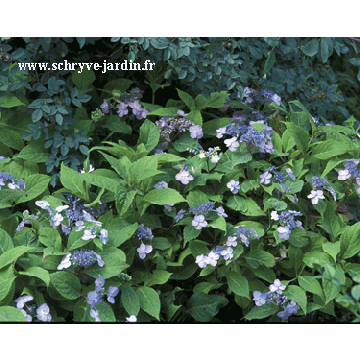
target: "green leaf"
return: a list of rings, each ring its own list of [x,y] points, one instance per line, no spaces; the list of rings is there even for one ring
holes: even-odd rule
[[[269,73],[275,62],[275,53],[273,49],[272,50],[268,52],[268,56],[264,66],[264,72],[265,74]]]
[[[303,48],[302,50],[305,55],[312,57],[316,55],[318,51],[319,47],[319,41],[315,39],[313,39],[307,43]]]
[[[159,315],[160,313],[160,300],[159,296],[154,289],[151,288],[146,286],[141,286],[143,287],[138,288],[136,292],[139,298],[140,302],[140,307],[146,312],[160,321]]]
[[[67,252],[71,252],[76,249],[80,248],[92,241],[90,240],[86,241],[82,239],[82,237],[84,234],[84,232],[82,231],[76,231],[76,228],[73,228],[70,233],[68,238],[67,247]]]
[[[187,243],[192,240],[196,238],[201,232],[201,230],[196,229],[190,224],[191,225],[186,225],[183,230],[184,238],[183,248],[185,248]]]
[[[135,181],[138,181],[143,180],[147,178],[155,176],[155,175],[163,173],[163,171],[156,170],[158,165],[156,156],[146,156],[136,161],[130,165],[130,172],[133,176]]]
[[[305,290],[317,295],[325,301],[324,293],[322,288],[320,284],[316,279],[311,276],[299,276],[298,279],[299,285]]]
[[[25,104],[19,100],[16,96],[6,95],[1,97],[0,98],[0,108],[11,108],[20,106],[24,105],[25,107]]]
[[[334,243],[328,242],[323,244],[322,247],[324,251],[325,252],[330,254],[336,263],[336,256],[340,251],[340,241],[338,241]]]
[[[141,127],[140,128],[140,133],[139,138],[137,143],[138,145],[142,143],[144,144],[147,151],[149,152],[155,148],[158,144],[160,136],[160,133],[158,128],[154,123],[147,119],[145,119],[145,120]]]
[[[239,210],[241,213],[247,216],[264,216],[266,215],[261,209],[259,205],[251,198],[246,198],[246,206],[247,206],[245,211],[243,210]]]
[[[232,272],[227,273],[226,276],[229,287],[235,294],[250,299],[249,292],[248,280],[243,276],[235,272],[230,271]]]
[[[146,281],[145,281],[144,285],[149,286],[165,284],[168,280],[172,274],[164,270],[154,270],[152,276]]]
[[[104,301],[103,300],[100,304],[96,305],[96,310],[98,310],[100,320],[102,321],[100,322],[111,322],[115,323],[116,322],[116,318],[113,311],[112,307],[108,302]]]
[[[334,260],[333,259],[329,254],[321,252],[306,252],[303,258],[303,262],[308,266],[312,268],[313,268],[315,263],[321,266],[330,265],[328,264],[332,265],[334,264]]]
[[[225,217],[220,216],[214,221],[208,224],[208,227],[219,229],[225,232],[226,235],[226,222],[224,218]]]
[[[355,225],[346,227],[342,232],[340,238],[340,255],[342,259],[346,259],[351,257],[358,253],[360,250],[360,223],[356,223]]]
[[[296,273],[297,275],[303,264],[302,260],[303,258],[303,253],[300,248],[290,245],[288,249],[288,255],[290,262]]]
[[[61,171],[60,180],[63,186],[68,189],[75,195],[85,199],[88,200],[85,185],[86,187],[86,183],[82,176],[82,175],[61,163]]]
[[[7,265],[12,263],[25,253],[31,250],[29,249],[32,249],[26,246],[19,246],[5,252],[1,255],[0,256],[0,269],[1,269]]]
[[[115,199],[115,203],[119,216],[121,216],[126,213],[130,206],[134,200],[137,193],[137,191],[131,190],[129,191],[124,187],[120,185],[116,188]]]
[[[70,300],[74,300],[80,297],[81,293],[81,287],[80,280],[74,275],[68,272],[59,272],[59,271],[50,275],[51,283],[59,293],[61,295],[66,298]]]
[[[121,300],[124,307],[127,312],[130,316],[133,315],[137,316],[140,310],[140,301],[138,296],[136,292],[132,289],[130,285],[126,284],[124,284],[121,288]]]
[[[256,306],[251,309],[245,316],[245,319],[249,320],[258,319],[263,319],[272,315],[273,315],[279,311],[279,308],[273,304],[265,304],[261,306]]]
[[[293,285],[289,285],[283,293],[286,296],[288,296],[289,300],[293,300],[297,302],[300,306],[306,316],[307,301],[306,294],[304,290],[298,286]]]
[[[99,254],[102,258],[106,265],[100,268],[96,263],[84,270],[84,273],[95,278],[101,275],[105,280],[118,275],[124,270],[130,266],[124,262],[120,257],[112,253],[100,252]]]
[[[321,52],[321,57],[324,64],[327,60],[330,54],[332,47],[332,40],[329,38],[322,38],[320,42]]]
[[[246,199],[240,196],[233,196],[227,201],[226,205],[232,209],[236,211],[242,212],[246,212],[247,210],[247,204]]]
[[[138,223],[136,222],[130,225],[122,220],[123,219],[115,218],[110,223],[110,224],[107,229],[109,234],[109,244],[113,246],[117,247],[124,243],[126,241],[131,238],[137,229],[138,225]]]
[[[18,204],[30,201],[30,200],[34,199],[43,193],[48,189],[48,184],[51,178],[47,175],[41,174],[35,174],[27,177],[26,176],[25,183],[25,194],[20,198],[16,200],[17,205]]]
[[[195,109],[195,102],[192,97],[188,94],[178,89],[176,89],[180,98],[190,110],[191,111],[194,107]]]
[[[4,300],[10,291],[14,281],[17,277],[13,275],[13,265],[9,265],[1,270],[0,271],[0,300]]]
[[[0,143],[2,143],[7,146],[13,149],[20,151],[24,148],[24,142],[21,135],[14,131],[2,127],[0,133]]]
[[[83,69],[78,68],[73,72],[72,76],[72,80],[79,90],[80,89],[86,89],[90,88],[90,85],[96,80],[96,76],[93,70],[88,70],[87,66],[83,66]]]
[[[6,231],[0,228],[0,255],[8,251],[9,250],[14,248],[13,242],[12,239]]]
[[[48,271],[40,267],[30,267],[23,271],[19,271],[19,274],[22,275],[34,277],[36,277],[44,281],[47,286],[49,286],[50,282],[50,276]]]
[[[210,295],[202,293],[194,293],[191,297],[188,303],[189,307],[188,311],[196,321],[202,322],[206,322],[211,320],[218,312],[220,308],[225,306],[228,304],[228,300],[222,296],[214,295]]]
[[[0,322],[26,322],[25,316],[23,314],[20,310],[14,307],[8,306],[1,306],[0,309]]]
[[[40,143],[32,142],[23,148],[19,154],[17,154],[17,157],[33,162],[38,163],[44,163],[49,158],[49,154],[44,151],[44,145]]]
[[[145,195],[144,200],[149,202],[153,204],[163,205],[172,204],[176,204],[182,202],[187,202],[178,191],[175,190],[170,188],[162,188],[160,189],[155,189],[151,191]]]
[[[251,251],[245,255],[245,258],[250,267],[257,268],[261,265],[263,265],[266,267],[271,267],[275,266],[275,259],[273,255],[269,253],[259,249]]]
[[[291,132],[290,133],[294,139],[297,147],[299,151],[301,151],[305,155],[308,149],[309,137],[309,133],[300,127],[294,124],[295,123],[290,123],[286,122],[285,125],[287,126],[287,130]]]

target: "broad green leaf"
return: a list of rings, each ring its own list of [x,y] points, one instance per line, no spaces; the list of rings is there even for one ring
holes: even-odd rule
[[[34,277],[36,277],[44,281],[47,286],[49,286],[50,282],[50,276],[48,271],[40,267],[30,267],[23,271],[19,271],[19,274],[22,275]]]
[[[230,272],[226,274],[227,282],[228,284],[230,289],[236,294],[243,297],[250,299],[249,292],[248,280],[243,276],[235,272]]]
[[[14,248],[13,242],[12,239],[6,231],[0,228],[0,255],[8,251],[9,250]]]
[[[8,306],[1,306],[0,309],[0,322],[26,322],[25,316],[23,314],[20,310],[14,307]]]
[[[214,221],[208,224],[208,227],[219,229],[225,232],[226,235],[226,222],[224,218],[225,217],[220,216]]]
[[[124,284],[121,288],[121,300],[124,307],[127,312],[130,316],[133,315],[137,316],[140,310],[140,301],[138,296],[136,292],[132,289],[130,285],[126,284]]]
[[[103,300],[100,304],[96,305],[96,310],[98,311],[101,322],[111,322],[115,323],[116,322],[116,318],[113,311],[112,307],[108,302],[104,301]]]
[[[63,272],[58,271],[50,275],[51,283],[58,292],[64,297],[70,300],[74,300],[80,297],[81,290],[81,286],[79,278],[72,274],[68,272],[62,271]]]
[[[37,174],[35,175],[31,175],[27,177],[26,176],[25,183],[26,189],[23,196],[15,201],[17,204],[27,202],[33,199],[34,199],[40,195],[48,189],[48,184],[51,178],[47,175],[41,174]]]
[[[140,301],[140,305],[141,309],[142,309],[150,315],[154,317],[158,320],[160,320],[159,316],[160,312],[160,306],[161,308],[160,300],[159,296],[154,289],[151,288],[146,286],[138,287],[137,292],[136,292],[138,296]]]
[[[270,316],[275,314],[275,313],[279,312],[279,308],[273,304],[265,304],[261,306],[256,306],[251,309],[245,316],[245,319],[249,320],[258,319],[263,319]]]
[[[85,199],[87,198],[87,194],[85,186],[86,186],[86,183],[81,174],[75,171],[61,163],[61,171],[60,180],[63,186],[71,191],[73,194]]]
[[[358,253],[360,250],[360,223],[356,223],[356,224],[345,228],[342,232],[340,238],[340,255],[342,259],[346,259],[351,257]]]
[[[324,293],[322,288],[320,284],[316,279],[311,276],[299,276],[298,279],[299,285],[306,291],[308,291],[319,296],[320,297],[325,301]]]
[[[153,273],[149,279],[150,280],[145,281],[144,285],[149,286],[165,284],[168,280],[172,274],[166,271],[162,270],[154,270]]]
[[[304,254],[303,261],[306,265],[312,268],[313,268],[315,263],[321,266],[325,266],[327,264],[333,265],[334,261],[332,257],[328,254],[323,252],[308,252]]]
[[[295,300],[304,312],[305,316],[306,315],[307,301],[306,294],[304,290],[298,286],[294,285],[289,285],[283,293],[286,296],[288,296],[289,300]]]
[[[206,322],[211,320],[218,312],[220,308],[225,306],[228,304],[228,300],[222,296],[214,295],[210,295],[202,293],[194,293],[191,297],[188,303],[189,309],[188,311],[196,321],[201,322]]]
[[[334,243],[328,242],[323,244],[322,247],[324,251],[325,252],[330,254],[336,263],[336,256],[340,251],[340,241],[338,241]]]
[[[72,80],[79,90],[80,89],[88,89],[92,83],[96,80],[96,76],[93,70],[87,68],[87,66],[83,66],[82,70],[80,67],[75,70],[72,75]]]
[[[0,269],[1,269],[7,265],[15,261],[26,252],[30,251],[31,248],[26,246],[18,246],[7,251],[0,255]]]
[[[269,253],[258,249],[256,250],[251,251],[244,256],[247,262],[250,266],[250,267],[257,268],[261,265],[263,265],[266,267],[271,267],[275,266],[275,259],[273,255]]]
[[[9,95],[5,95],[5,96],[0,97],[0,108],[11,108],[21,106],[25,106],[25,104],[19,100],[16,96]]]
[[[173,189],[169,188],[159,188],[161,189],[156,189],[152,190],[148,193],[145,195],[144,200],[153,204],[163,205],[172,204],[176,204],[181,202],[185,202],[188,200],[185,200],[179,192]]]
[[[143,180],[147,178],[155,176],[155,175],[163,173],[162,171],[157,170],[157,165],[158,165],[156,156],[147,156],[138,160],[131,164],[129,171],[133,176],[135,181],[138,181]]]
[[[141,127],[140,128],[140,133],[139,138],[137,143],[138,145],[142,143],[144,144],[147,151],[149,152],[153,150],[158,144],[160,136],[160,133],[158,128],[154,123],[147,119],[145,119],[145,120]]]

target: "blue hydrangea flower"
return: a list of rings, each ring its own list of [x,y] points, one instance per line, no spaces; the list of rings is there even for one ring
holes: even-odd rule
[[[253,294],[253,301],[254,301],[256,306],[261,306],[265,304],[267,299],[267,298],[266,294],[264,294],[259,291],[254,291]]]
[[[279,233],[279,238],[284,238],[282,239],[288,240],[291,232],[292,231],[288,228],[290,227],[284,226],[286,227],[278,227],[277,229]]]
[[[238,141],[237,137],[233,137],[230,139],[226,139],[224,142],[225,144],[229,149],[232,152],[236,151],[236,150],[240,145]]]
[[[215,136],[218,138],[222,138],[225,133],[226,135],[226,127],[223,127],[216,130],[217,135]]]
[[[164,205],[165,209],[169,212],[173,211],[172,210],[172,206],[174,206],[174,204],[166,204],[168,205]]]
[[[101,303],[102,299],[102,293],[96,292],[97,291],[92,291],[87,294],[87,302],[90,306],[92,308],[97,305]]]
[[[195,229],[200,230],[201,230],[202,227],[205,227],[209,224],[205,221],[205,217],[202,215],[196,215],[192,221],[192,225]]]
[[[98,275],[97,279],[95,281],[96,291],[99,292],[102,290],[103,290],[103,286],[105,285],[105,281],[103,277],[100,275]]]
[[[24,295],[26,296],[20,297],[19,298],[15,300],[17,309],[21,309],[24,308],[26,302],[32,301],[33,299],[33,297],[29,295]]]
[[[189,208],[189,213],[191,213],[195,215],[201,215],[208,216],[208,214],[212,211],[214,207],[214,203],[212,202],[207,202],[209,203],[204,203],[200,205],[194,206],[193,208]]]
[[[226,241],[226,246],[235,246],[233,247],[237,246],[237,240],[236,242],[237,237],[235,236],[228,236],[227,243]]]
[[[24,315],[26,319],[27,322],[32,322],[32,316],[26,313],[27,312],[23,309],[19,309]]]
[[[297,312],[299,309],[300,308],[294,300],[292,300],[286,307],[284,310],[284,311],[278,313],[277,316],[283,319],[283,320],[287,320],[289,316],[290,316],[293,314],[297,313]]]
[[[115,303],[115,298],[119,292],[119,288],[118,287],[110,286],[109,287],[107,295],[107,301],[113,304]]]
[[[286,172],[287,172],[289,176],[292,181],[296,181],[296,177],[295,176],[290,168],[286,168]]]
[[[50,207],[50,204],[46,201],[36,201],[35,204],[43,209],[46,209]]]
[[[161,181],[156,184],[154,186],[155,189],[168,188],[168,183],[164,181]]]
[[[276,94],[274,94],[271,98],[271,99],[276,105],[280,106],[281,97]]]
[[[225,212],[224,208],[221,206],[217,208],[216,207],[217,215],[219,216],[223,216],[225,218],[229,216],[225,213]]]
[[[221,256],[213,251],[212,251],[207,255],[207,259],[205,261],[209,264],[215,267],[217,265],[217,261],[218,261],[220,257]]]
[[[282,294],[282,290],[284,290],[286,289],[286,285],[282,284],[279,279],[276,279],[273,284],[270,285],[269,288],[271,292],[274,292],[281,295]]]
[[[181,183],[186,185],[187,184],[192,180],[194,179],[192,175],[187,171],[185,170],[181,170],[175,177],[175,179],[181,182]]]
[[[146,245],[142,243],[138,249],[137,250],[138,254],[139,252],[139,256],[141,259],[145,259],[146,255],[151,252],[152,252],[153,249],[151,245]]]
[[[150,228],[145,228],[144,224],[140,224],[137,229],[135,233],[135,234],[138,238],[141,241],[144,237],[146,240],[150,240],[150,242],[152,241],[153,237],[154,237]]]
[[[338,178],[336,179],[341,180],[346,180],[350,178],[351,176],[350,171],[346,169],[347,170],[340,170],[338,173]]]
[[[36,310],[37,312],[37,318],[42,321],[45,322],[50,322],[52,318],[49,307],[46,303],[44,303]]]
[[[227,248],[221,251],[220,255],[226,260],[232,259],[234,255],[233,254],[233,249],[231,247],[227,247]]]
[[[95,322],[101,322],[101,318],[100,320],[99,314],[97,310],[91,309],[90,312],[90,316],[95,319]]]
[[[201,255],[196,256],[196,260],[195,263],[197,263],[200,268],[204,268],[208,265],[207,258],[205,255],[201,254]]]
[[[184,211],[183,209],[179,211],[175,217],[176,224],[179,220],[183,219],[185,213],[185,209]]]
[[[227,183],[227,186],[233,194],[237,194],[240,189],[240,182],[237,180],[231,180],[231,181]]]
[[[203,133],[202,129],[200,125],[194,125],[189,128],[191,138],[199,139],[203,137]]]
[[[271,174],[267,171],[265,171],[265,173],[261,175],[260,176],[260,183],[264,183],[265,185],[270,183],[270,180],[272,176],[272,174]]]

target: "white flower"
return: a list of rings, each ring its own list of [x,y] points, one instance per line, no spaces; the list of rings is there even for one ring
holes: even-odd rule
[[[338,180],[346,180],[350,178],[351,176],[350,171],[346,169],[347,170],[340,170],[338,173]]]
[[[208,254],[206,261],[205,259],[205,261],[209,264],[215,267],[217,265],[217,261],[220,257],[220,255],[212,251]]]
[[[202,254],[203,255],[198,255],[196,258],[195,264],[196,262],[200,268],[204,268],[208,265],[207,261],[207,257]]]
[[[224,258],[226,260],[232,259],[234,255],[233,254],[233,249],[230,247],[229,247],[225,250],[221,251],[221,253],[220,253]]]
[[[67,268],[71,266],[71,262],[70,259],[72,254],[70,253],[72,252],[70,252],[66,254],[61,261],[61,262],[57,268],[57,270],[61,270],[65,268]]]
[[[137,322],[137,317],[135,315],[131,315],[131,316],[126,318],[126,322]]]
[[[45,209],[49,207],[51,205],[46,201],[36,201],[35,204],[43,209]]]
[[[311,193],[307,197],[311,199],[312,199],[312,204],[318,204],[318,200],[321,199],[325,199],[324,195],[322,190],[312,190]]]
[[[290,236],[291,231],[288,226],[284,226],[286,227],[278,227],[277,229],[279,233],[279,238],[284,238],[282,239],[288,240],[289,238],[289,234]]]
[[[226,243],[226,246],[237,246],[237,237],[235,236],[228,236],[228,239]]]
[[[61,212],[66,209],[69,208],[69,205],[64,205],[56,207],[56,209],[55,210],[60,213]]]
[[[141,259],[145,259],[146,255],[152,251],[153,249],[151,245],[146,245],[142,243],[138,249],[137,250],[138,254],[139,252],[139,256]]]
[[[279,216],[277,212],[278,211],[272,211],[271,214],[271,219],[277,221],[279,220]]]

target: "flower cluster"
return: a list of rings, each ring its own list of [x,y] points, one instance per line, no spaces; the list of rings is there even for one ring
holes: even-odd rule
[[[285,170],[287,174],[283,174],[283,173],[279,171],[273,171],[278,168],[276,166],[272,166],[272,167],[265,169],[263,174],[260,175],[260,183],[266,185],[271,183],[271,179],[273,176],[273,179],[277,181],[282,187],[282,193],[279,189],[275,189],[276,192],[279,198],[282,195],[290,193],[292,189],[286,186],[285,186],[284,182],[289,178],[293,181],[297,180],[295,176],[290,168],[286,168]],[[296,203],[298,203],[298,199],[296,195],[297,194],[290,194],[293,196],[295,204]],[[273,172],[273,174],[269,173]]]
[[[209,203],[204,203],[200,205],[194,206],[193,208],[189,208],[189,213],[196,215],[203,215],[208,216],[210,212],[211,211],[212,211],[214,207],[214,203],[212,202],[207,202]]]
[[[29,295],[25,295],[25,296],[20,297],[15,300],[17,309],[18,309],[23,313],[25,317],[27,322],[32,322],[32,316],[29,314],[23,309],[25,305],[27,309],[30,313],[34,311],[36,307],[35,305],[30,306],[26,304],[28,302],[33,300],[33,297]],[[50,322],[52,318],[49,307],[46,303],[45,303],[38,307],[36,311],[37,315],[33,315],[39,319],[40,320],[44,322]]]
[[[190,148],[186,149],[191,153],[195,155],[198,155],[199,158],[210,158],[211,163],[217,163],[220,159],[223,154],[222,152],[218,154],[218,151],[222,150],[220,148],[220,147],[211,148],[211,147],[207,150],[209,151],[205,151],[199,143],[198,146],[198,147],[200,150]]]
[[[101,275],[99,275],[95,282],[96,290],[92,291],[87,294],[87,302],[90,306],[90,316],[95,319],[96,322],[101,322],[98,311],[94,309],[95,306],[101,303],[104,294],[105,288],[104,290],[105,281]],[[113,304],[115,303],[115,299],[114,298],[118,295],[119,291],[119,288],[110,285],[107,294],[107,301]]]
[[[264,294],[259,291],[253,291],[253,299],[257,307],[266,304],[276,303],[283,310],[276,315],[284,320],[287,320],[292,314],[296,314],[300,307],[297,304],[293,299],[290,303],[287,297],[282,295],[282,291],[286,289],[285,285],[281,283],[279,279],[276,279],[273,284],[269,286],[270,291]]]
[[[141,259],[145,259],[145,258],[147,254],[152,252],[153,249],[151,245],[145,245],[142,240],[142,239],[149,240],[151,244],[153,237],[154,237],[150,228],[145,228],[144,224],[140,224],[135,232],[135,234],[141,242],[141,244],[137,251]]]
[[[276,211],[272,211],[271,214],[271,219],[276,221],[280,221],[285,224],[285,226],[281,226],[277,228],[279,234],[279,238],[284,238],[282,239],[288,240],[291,233],[291,229],[296,228],[303,230],[302,223],[301,221],[295,221],[295,216],[303,216],[303,214],[294,210],[285,210],[279,215]]]
[[[25,189],[25,183],[23,179],[22,178],[19,180],[16,180],[13,176],[6,172],[0,172],[0,189],[1,191],[1,187],[7,184],[8,188],[13,190],[20,189],[20,191],[25,191],[22,189]],[[15,182],[17,181],[17,185]]]
[[[251,228],[245,228],[241,225],[236,227],[237,229],[234,234],[234,236],[228,236],[227,242],[221,246],[217,246],[206,255],[202,254],[197,256],[195,263],[197,263],[200,268],[204,268],[208,266],[206,265],[216,266],[219,259],[224,258],[224,260],[229,260],[233,258],[233,248],[231,247],[236,247],[238,244],[236,240],[239,237],[241,241],[245,246],[249,247],[249,242],[248,237],[255,236],[258,240],[259,237],[255,230]]]
[[[225,145],[233,152],[239,147],[241,142],[246,142],[252,147],[258,146],[261,153],[265,153],[266,152],[272,154],[274,153],[273,144],[271,140],[272,134],[273,136],[272,128],[265,124],[264,121],[260,121],[256,122],[252,122],[249,126],[231,123],[225,127],[220,128],[216,130],[217,133],[216,138],[222,138],[225,134],[233,136],[229,139],[224,140]],[[256,123],[263,123],[263,131],[257,131],[252,125]]]
[[[134,116],[139,120],[145,119],[150,110],[142,107],[139,102],[139,98],[141,100],[143,91],[138,88],[134,88],[128,92],[124,91],[117,99],[119,103],[116,106],[118,115],[121,117],[128,114],[129,111],[128,108],[131,108]],[[111,104],[109,108],[109,105],[106,98],[103,103],[100,107],[103,113],[107,114],[111,111],[109,110],[115,106]]]
[[[255,102],[259,105],[264,104],[268,106],[272,103],[274,103],[279,106],[280,106],[281,97],[274,93],[274,92],[267,90],[257,91],[251,88],[245,86],[244,91],[244,96],[246,100],[242,103],[246,104],[250,103]],[[240,92],[238,92],[237,97],[240,98]]]
[[[355,179],[357,185],[359,185],[357,189],[357,193],[360,194],[360,174],[360,170],[357,170],[357,165],[359,164],[359,160],[357,159],[350,159],[352,160],[345,161],[343,164],[346,170],[342,170],[338,171],[338,180],[346,180],[351,178]]]
[[[205,220],[205,216],[208,216],[211,211],[216,211],[218,216],[223,216],[224,218],[228,217],[228,216],[222,206],[220,206],[214,210],[214,206],[215,206],[213,202],[207,202],[209,203],[204,203],[200,205],[194,206],[193,208],[189,208],[189,214],[191,214],[195,215],[193,220],[192,221],[192,225],[195,229],[200,230],[208,225],[207,221]],[[177,214],[175,218],[176,222],[177,222],[181,219],[182,219],[185,212],[184,210],[180,210],[178,214]]]
[[[173,117],[163,117],[159,120],[155,122],[160,132],[160,135],[165,138],[166,142],[170,144],[171,140],[170,135],[176,132],[176,131],[180,132],[184,132],[191,129],[191,136],[194,138],[198,138],[202,137],[202,130],[200,126],[195,126],[192,120],[187,119],[183,117],[177,118]],[[181,116],[185,116],[188,114],[184,114],[180,109],[177,113]]]
[[[336,192],[333,188],[333,187],[329,185],[328,181],[323,177],[317,176],[317,175],[313,177],[312,183],[315,188],[315,189],[322,188],[329,191],[330,193],[333,197],[336,202],[337,195],[336,197]],[[324,199],[322,190],[316,190],[316,191],[315,195],[313,190],[308,197],[308,198],[312,198],[312,203],[317,205],[318,199]]]
[[[233,194],[237,194],[240,189],[240,182],[237,180],[231,180],[231,181],[227,183],[227,186]]]
[[[69,268],[71,265],[75,265],[82,266],[86,268],[90,267],[96,260],[100,267],[103,267],[105,264],[100,255],[93,251],[90,251],[82,249],[83,250],[76,250],[72,255],[71,252],[70,252],[65,255],[57,268],[59,270],[61,270],[65,268]]]

